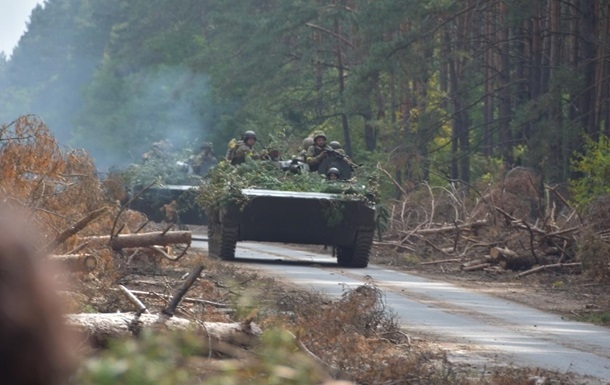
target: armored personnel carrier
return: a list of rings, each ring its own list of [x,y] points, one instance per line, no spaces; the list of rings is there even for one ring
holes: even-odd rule
[[[375,205],[370,199],[356,198],[340,193],[281,191],[261,189],[242,189],[241,193],[246,200],[241,202],[232,202],[224,206],[208,209],[208,242],[210,255],[225,260],[234,260],[237,241],[255,241],[323,245],[333,246],[339,266],[361,268],[367,267],[375,230]]]

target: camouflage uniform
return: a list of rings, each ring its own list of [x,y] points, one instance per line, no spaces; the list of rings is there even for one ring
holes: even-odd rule
[[[258,159],[258,156],[254,154],[252,147],[248,146],[245,142],[239,141],[235,150],[234,151],[233,156],[231,160],[231,165],[236,165],[241,164],[245,162],[247,156],[249,156],[253,159]]]
[[[253,147],[256,141],[256,135],[254,131],[246,131],[243,135],[240,141],[237,142],[233,148],[231,144],[226,157],[227,161],[234,165],[242,164],[246,161],[246,157],[250,157],[252,159],[260,159],[261,155],[254,154],[252,147]],[[251,138],[255,141],[250,145],[248,143]]]
[[[170,154],[170,151],[172,147],[170,140],[160,140],[162,141],[155,142],[151,145],[151,149],[147,152],[142,155],[142,160],[145,161],[156,159],[161,159],[168,158]]]
[[[325,144],[323,144],[323,147],[317,145],[315,141],[319,138],[324,138],[326,141],[326,135],[321,131],[316,131],[313,136],[314,144],[309,147],[305,156],[306,162],[308,164],[310,171],[314,172],[318,170],[320,163],[328,156],[327,151],[332,149]]]
[[[327,156],[327,151],[332,149],[328,147],[319,147],[315,145],[311,145],[307,151],[305,158],[311,172],[317,171],[320,164]]]
[[[206,141],[201,147],[201,151],[196,155],[192,156],[191,161],[191,165],[193,168],[193,170],[196,174],[201,175],[205,174],[210,168],[218,162],[212,148],[212,144]]]
[[[306,157],[309,147],[314,144],[313,143],[313,138],[309,137],[303,140],[303,143],[302,148],[297,158],[298,160],[303,162],[306,163],[307,155]]]

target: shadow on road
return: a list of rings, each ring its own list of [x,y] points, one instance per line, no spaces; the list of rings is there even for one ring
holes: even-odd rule
[[[324,267],[338,267],[337,263],[333,261],[310,261],[287,259],[279,258],[242,258],[236,257],[232,262],[236,263],[249,264],[259,264],[276,265],[299,266]]]

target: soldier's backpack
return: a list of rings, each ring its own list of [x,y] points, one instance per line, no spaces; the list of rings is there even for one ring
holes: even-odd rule
[[[230,142],[229,140],[227,152],[225,158],[227,162],[231,163],[234,157],[234,155],[238,147],[238,143],[237,139],[233,138]]]

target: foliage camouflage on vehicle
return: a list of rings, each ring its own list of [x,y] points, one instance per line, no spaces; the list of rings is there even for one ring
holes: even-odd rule
[[[298,174],[282,171],[272,162],[265,162],[250,161],[238,166],[233,166],[223,161],[214,169],[210,173],[202,185],[198,199],[199,204],[206,209],[211,208],[215,209],[225,206],[229,203],[237,204],[243,207],[247,202],[248,198],[242,193],[242,189],[261,189],[281,191],[312,192],[317,192],[339,194],[342,199],[374,201],[378,194],[379,188],[379,174],[363,169],[359,169],[357,175],[349,181],[335,182],[329,182],[321,174],[305,172]],[[366,181],[364,185],[362,181]]]

